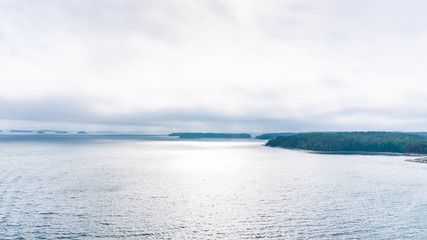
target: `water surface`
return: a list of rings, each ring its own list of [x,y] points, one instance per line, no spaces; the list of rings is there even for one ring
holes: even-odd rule
[[[217,239],[258,239],[427,239],[427,165],[404,162],[405,156],[327,155],[265,147],[261,141],[249,140],[179,141],[161,137],[68,136],[63,137],[53,136],[41,137],[22,136],[11,139],[0,135],[0,239]]]

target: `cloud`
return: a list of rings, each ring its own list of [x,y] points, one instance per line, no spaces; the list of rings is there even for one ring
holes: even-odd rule
[[[180,109],[174,108],[150,111],[146,110],[135,111],[124,113],[112,113],[99,107],[108,105],[109,99],[81,99],[56,97],[31,101],[20,101],[0,100],[0,111],[6,114],[2,114],[3,124],[13,129],[13,122],[16,121],[17,126],[33,129],[38,128],[49,128],[53,127],[70,130],[82,129],[97,130],[152,131],[158,132],[181,131],[214,131],[247,132],[301,131],[311,131],[364,130],[411,130],[415,127],[421,127],[427,123],[427,117],[422,113],[413,109],[408,109],[404,111],[397,111],[393,108],[378,110],[379,109],[356,108],[342,109],[325,113],[314,111],[299,115],[278,115],[268,110],[261,110],[240,115],[224,114],[222,110],[208,109]]]
[[[186,128],[243,130],[247,128],[255,131],[361,129],[385,128],[422,130],[427,115],[419,109],[425,109],[427,102],[422,86],[427,75],[425,68],[427,50],[424,46],[427,39],[427,33],[423,25],[427,17],[422,11],[425,3],[421,1],[356,1],[275,1],[212,1],[150,0],[138,1],[115,0],[99,1],[11,1],[0,3],[0,91],[2,119],[30,121],[42,121],[140,127],[146,129],[182,129]]]

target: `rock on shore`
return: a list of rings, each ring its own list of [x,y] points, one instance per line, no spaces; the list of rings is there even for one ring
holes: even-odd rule
[[[423,163],[427,163],[427,157],[423,157],[423,158],[410,159],[404,160],[410,162]]]

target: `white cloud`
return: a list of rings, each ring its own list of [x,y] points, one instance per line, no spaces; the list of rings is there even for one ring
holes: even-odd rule
[[[416,113],[427,104],[423,91],[427,49],[424,45],[427,35],[424,24],[427,19],[422,10],[425,3],[421,1],[402,2],[398,1],[277,1],[216,1],[212,0],[194,1],[173,0],[169,1],[59,1],[48,0],[44,1],[5,1],[0,4],[0,97],[8,103],[2,105],[5,119],[41,121],[37,116],[25,114],[28,103],[37,102],[45,112],[45,121],[103,124],[141,125],[141,129],[170,129],[191,127],[188,123],[197,122],[201,130],[216,129],[226,126],[225,121],[240,131],[250,128],[258,131],[352,129],[407,129],[407,122],[417,122],[411,130],[419,130],[427,121],[427,115]],[[47,114],[64,105],[75,104],[73,114]],[[46,99],[59,99],[67,99],[68,103],[58,102],[57,107],[45,106]],[[389,113],[391,109],[409,115],[404,117]],[[176,111],[182,111],[186,118],[179,118]],[[114,114],[114,121],[107,120]],[[206,113],[201,119],[198,113]],[[12,112],[13,102],[17,108]]]

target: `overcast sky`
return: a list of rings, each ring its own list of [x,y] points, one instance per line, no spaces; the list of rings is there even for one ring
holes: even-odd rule
[[[152,131],[156,132],[183,131],[263,132],[294,131],[375,130],[427,131],[427,1],[421,0],[262,0],[54,0],[1,0],[0,6],[0,129],[23,128],[32,129],[45,128],[101,130]]]

